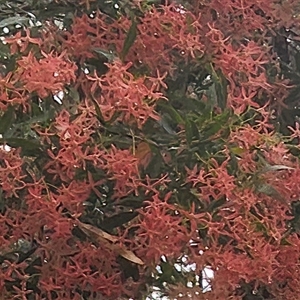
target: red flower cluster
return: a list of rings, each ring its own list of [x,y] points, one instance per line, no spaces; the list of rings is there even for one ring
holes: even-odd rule
[[[178,282],[199,299],[243,299],[245,295],[258,293],[269,299],[298,299],[300,290],[299,217],[299,125],[288,127],[292,134],[286,138],[277,132],[272,119],[274,106],[279,111],[285,107],[290,85],[283,75],[272,42],[276,32],[283,26],[299,28],[296,1],[217,0],[205,1],[190,0],[181,5],[176,1],[161,5],[150,5],[150,1],[135,0],[124,4],[113,17],[99,11],[74,17],[72,25],[61,30],[47,22],[38,34],[33,35],[30,28],[7,39],[13,66],[0,68],[0,123],[1,143],[5,141],[11,146],[10,152],[0,147],[0,294],[8,299],[119,299],[123,297],[139,299],[149,283],[158,285],[166,291],[182,292],[171,285]],[[214,272],[210,291],[206,293],[198,277],[208,267]],[[156,268],[163,256],[167,272],[162,275]],[[61,104],[55,102],[53,96],[62,92]],[[94,1],[85,1],[87,10],[95,5]],[[226,108],[216,107],[223,100]],[[292,11],[295,19],[288,17]]]
[[[3,147],[0,151],[0,184],[2,189],[6,194],[7,197],[11,197],[13,195],[17,197],[17,191],[24,188],[26,184],[23,180],[26,176],[23,171],[22,167],[23,163],[23,159],[20,156],[20,149],[11,149],[10,151],[6,151]]]
[[[134,246],[141,257],[145,257],[145,260],[154,265],[159,263],[161,256],[165,255],[168,259],[175,260],[182,255],[182,251],[189,242],[191,235],[188,230],[183,224],[187,220],[176,207],[168,203],[172,193],[168,193],[163,201],[155,194],[151,200],[146,202],[147,206],[141,212],[139,222],[133,226],[138,226],[136,233],[136,237],[134,242]],[[169,246],[171,242],[172,247]]]
[[[27,56],[23,56],[18,62],[19,67],[16,73],[19,79],[24,85],[24,89],[30,93],[35,92],[42,98],[48,96],[50,92],[53,94],[57,93],[62,90],[65,85],[69,84],[75,80],[75,72],[77,68],[75,64],[68,61],[64,58],[65,52],[58,55],[42,53],[44,57],[39,60],[38,61],[31,51]]]
[[[140,128],[149,118],[158,119],[158,115],[154,112],[155,103],[160,99],[164,98],[159,89],[162,86],[166,87],[162,80],[164,78],[146,78],[140,77],[135,79],[133,75],[128,71],[132,64],[123,65],[119,60],[114,63],[108,65],[109,69],[107,73],[103,77],[99,78],[97,76],[87,76],[88,79],[94,82],[91,87],[91,91],[93,95],[100,89],[101,91],[101,96],[96,98],[105,120],[109,120],[118,112],[121,114],[120,119],[128,123],[136,122]]]

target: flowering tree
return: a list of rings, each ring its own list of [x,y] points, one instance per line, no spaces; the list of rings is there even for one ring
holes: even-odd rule
[[[299,44],[300,7],[296,0],[157,1],[153,0],[83,1],[48,1],[17,1],[0,3],[2,42],[0,46],[0,188],[0,294],[3,299],[144,299],[155,285],[171,299],[298,299],[300,291],[300,240],[299,235],[300,191],[299,178],[300,132],[298,120],[300,63]],[[203,280],[208,269],[214,271],[207,290]]]

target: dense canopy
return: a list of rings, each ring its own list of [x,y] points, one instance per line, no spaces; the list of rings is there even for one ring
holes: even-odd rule
[[[187,1],[123,0],[29,0],[25,1],[0,1],[0,239],[0,299],[147,299],[155,290],[171,299],[298,300],[300,292],[300,168],[299,164],[300,146],[299,112],[300,106],[300,8],[298,0],[191,0]]]

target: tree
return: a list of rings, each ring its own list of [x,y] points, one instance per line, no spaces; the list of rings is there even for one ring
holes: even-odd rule
[[[172,299],[297,299],[300,291],[299,186],[299,92],[299,3],[293,0],[189,1],[122,0],[118,1],[0,1],[2,40],[0,47],[1,70],[0,93],[0,189],[0,288],[2,299],[145,299],[154,286]],[[211,269],[214,275],[207,290],[202,281],[206,269]]]

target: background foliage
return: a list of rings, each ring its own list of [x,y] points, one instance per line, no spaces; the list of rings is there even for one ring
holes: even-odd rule
[[[199,1],[116,1],[0,1],[1,42],[0,47],[0,187],[0,290],[2,299],[146,299],[155,287],[171,299],[297,299],[300,291],[299,187],[299,57],[300,9],[298,1],[289,0]],[[208,269],[215,274],[206,287],[203,280]]]

